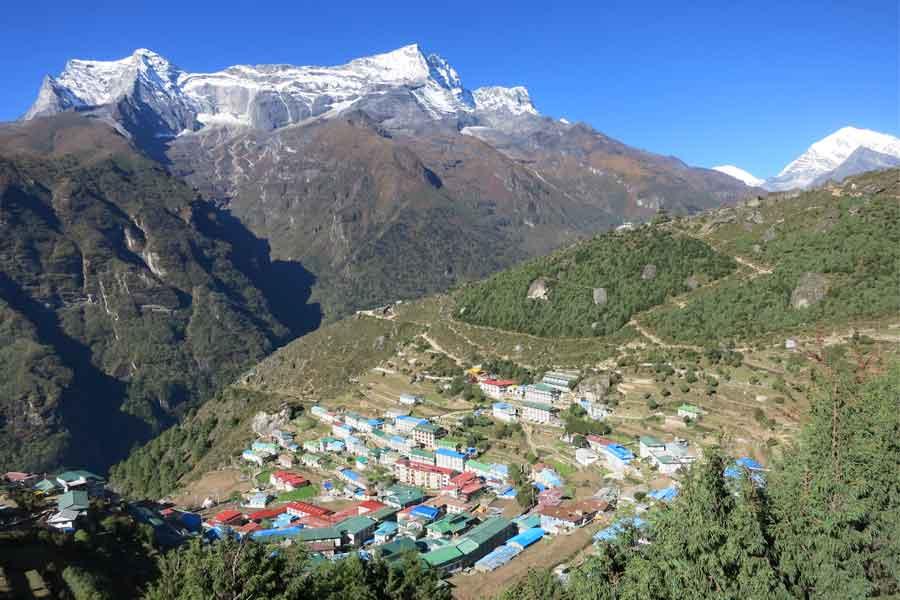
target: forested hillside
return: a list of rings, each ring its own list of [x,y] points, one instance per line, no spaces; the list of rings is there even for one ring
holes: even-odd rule
[[[843,184],[791,195],[773,195],[684,219],[661,219],[636,231],[604,234],[553,255],[530,262],[458,291],[456,318],[469,323],[549,337],[604,335],[616,331],[640,312],[639,321],[664,340],[701,346],[734,340],[750,340],[769,333],[799,331],[818,324],[836,324],[900,313],[900,171],[894,170],[854,177]]]
[[[538,335],[574,337],[608,335],[623,327],[636,313],[660,304],[668,298],[727,275],[735,269],[735,261],[716,252],[703,242],[652,227],[643,227],[638,230],[604,234],[551,255],[503,272],[485,281],[464,287],[457,295],[458,318],[466,322]]]
[[[245,366],[259,360],[299,331],[277,318],[280,298],[270,293],[267,281],[273,271],[264,245],[247,233],[239,236],[227,216],[197,199],[194,193],[155,164],[130,150],[126,141],[108,125],[72,115],[0,129],[0,313],[0,470],[43,470],[62,464],[79,464],[102,470],[123,456],[134,446],[173,422],[180,413],[231,381]],[[295,315],[302,311],[302,294],[290,300]]]

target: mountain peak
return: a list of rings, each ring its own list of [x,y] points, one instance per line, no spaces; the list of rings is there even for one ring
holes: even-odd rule
[[[531,100],[528,90],[523,86],[506,87],[498,86],[489,86],[476,89],[473,93],[477,110],[496,112],[507,112],[517,116],[526,114],[537,115],[538,113]]]
[[[756,177],[747,171],[736,166],[732,165],[721,165],[712,167],[712,169],[732,177],[741,181],[747,185],[752,187],[756,187],[760,186],[764,183],[763,179]]]
[[[900,158],[900,138],[875,131],[851,126],[845,126],[814,143],[802,154],[783,169],[777,176],[766,183],[767,188],[775,191],[807,187],[822,179],[828,173],[837,169],[859,148],[866,148],[880,154]]]

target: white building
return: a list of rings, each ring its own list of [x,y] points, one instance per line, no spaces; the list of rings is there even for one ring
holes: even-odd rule
[[[462,454],[446,448],[438,448],[434,453],[437,466],[462,472],[465,466],[465,456]]]
[[[543,403],[525,401],[522,405],[522,418],[527,421],[540,424],[549,424],[553,419],[556,409],[550,405]]]
[[[575,453],[575,458],[579,465],[587,466],[596,462],[600,457],[593,451],[589,449],[585,448],[578,448]]]
[[[517,412],[515,406],[511,404],[503,402],[499,402],[492,405],[492,414],[495,419],[509,423],[517,422]]]
[[[516,382],[511,380],[487,379],[479,381],[479,386],[486,396],[495,399],[500,399],[506,396],[509,391],[516,386]]]

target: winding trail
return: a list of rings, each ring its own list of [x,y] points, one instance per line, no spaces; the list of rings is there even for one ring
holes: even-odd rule
[[[771,274],[774,271],[771,268],[763,267],[752,262],[738,255],[734,255],[733,257],[735,261],[754,270],[756,273],[754,277],[761,275]]]

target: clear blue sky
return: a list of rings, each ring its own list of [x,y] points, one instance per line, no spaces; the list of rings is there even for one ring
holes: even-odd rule
[[[34,99],[43,74],[58,74],[68,58],[114,59],[128,55],[136,47],[152,48],[187,70],[208,71],[239,63],[339,64],[354,57],[389,50],[415,41],[450,60],[469,89],[488,84],[527,85],[540,112],[585,122],[629,144],[678,157],[700,167],[731,162],[763,177],[772,175],[811,143],[845,124],[900,134],[898,95],[898,0],[789,1],[587,2],[379,2],[213,2],[186,0],[63,2],[27,0],[7,2],[0,25],[0,120],[17,119]]]

